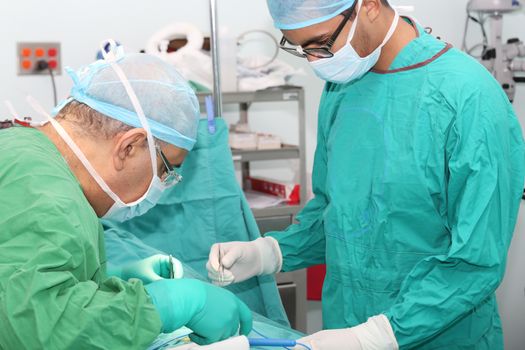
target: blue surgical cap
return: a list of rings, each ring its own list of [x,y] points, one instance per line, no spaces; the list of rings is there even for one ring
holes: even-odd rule
[[[280,29],[289,30],[302,28],[329,20],[352,6],[356,0],[266,0],[276,28]]]
[[[156,138],[183,149],[191,150],[196,142],[197,128],[200,116],[198,100],[194,92],[187,82],[177,71],[174,67],[157,57],[145,54],[125,54],[119,46],[116,62],[124,72],[140,103],[148,121],[151,132]],[[60,110],[72,100],[83,103],[106,116],[120,121],[128,125],[140,128],[142,125],[122,82],[108,62],[104,60],[98,60],[93,63],[80,69],[76,72],[69,68],[65,69],[74,82],[69,97],[55,108],[52,114],[57,115]]]

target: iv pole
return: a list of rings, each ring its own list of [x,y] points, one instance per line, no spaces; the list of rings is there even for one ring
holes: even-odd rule
[[[217,11],[217,0],[210,0],[211,38],[211,51],[212,59],[213,81],[213,90],[214,112],[214,117],[222,117],[222,98],[221,85],[220,68],[219,51],[218,34]]]

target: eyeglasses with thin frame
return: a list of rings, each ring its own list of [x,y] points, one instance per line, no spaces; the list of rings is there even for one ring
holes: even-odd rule
[[[289,53],[298,57],[307,58],[307,56],[311,56],[320,59],[333,57],[335,55],[331,50],[333,45],[351,16],[354,11],[357,2],[347,11],[345,11],[344,18],[330,38],[326,44],[320,47],[308,48],[302,48],[300,45],[296,46],[286,46],[287,40],[284,35],[280,42],[280,48]]]
[[[183,179],[182,175],[178,174],[175,169],[175,166],[171,165],[168,160],[166,156],[161,149],[159,145],[156,145],[156,150],[162,161],[165,167],[165,171],[160,178],[164,185],[168,186],[172,186],[180,183]]]

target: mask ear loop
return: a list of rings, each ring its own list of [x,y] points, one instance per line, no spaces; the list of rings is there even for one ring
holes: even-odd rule
[[[10,122],[15,123],[15,120],[17,120],[19,116],[11,102],[9,100],[5,100],[4,103],[12,118]]]
[[[394,9],[393,7],[394,14],[394,18],[388,31],[383,41],[379,47],[378,45],[378,48],[382,48],[390,39],[393,34],[397,28],[397,27],[399,20],[399,14],[395,7]],[[358,7],[356,17],[353,23],[349,34],[349,38],[346,43],[350,43],[352,41],[356,31],[357,27],[358,17],[362,8],[362,1],[364,0],[358,0],[358,4],[356,5],[360,7]]]
[[[16,110],[13,105],[9,100],[5,100],[4,103],[12,118],[11,121],[14,124],[18,123],[19,124],[27,126],[38,127],[36,126],[41,126],[47,123],[47,121],[37,122],[31,121],[29,117],[28,120],[22,120],[19,113]]]
[[[155,145],[153,137],[151,133],[150,127],[138,98],[135,93],[135,92],[121,67],[116,64],[117,56],[115,53],[117,50],[117,43],[112,39],[108,39],[101,43],[102,54],[105,61],[107,61],[116,73],[124,87],[141,123],[147,134],[147,139],[151,161],[153,176],[158,176],[157,169],[157,159],[155,151]],[[104,47],[109,43],[109,52],[104,51]],[[150,186],[153,182],[153,177]]]
[[[390,28],[385,37],[382,43],[379,47],[382,48],[391,38],[396,29],[399,22],[399,19],[400,17],[398,12],[395,8],[394,11],[394,18],[391,24]]]
[[[348,38],[347,43],[349,43],[353,40],[357,27],[358,18],[362,7],[362,0],[358,0],[358,2],[356,6],[358,6],[356,16],[351,28],[349,34]]]

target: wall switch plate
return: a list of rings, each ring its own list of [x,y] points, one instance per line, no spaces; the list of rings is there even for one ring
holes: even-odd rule
[[[38,66],[40,61],[46,62],[55,75],[60,75],[62,70],[61,53],[61,46],[59,42],[19,42],[17,45],[18,69],[18,75],[22,76],[25,75],[49,75],[49,69],[38,70]]]

